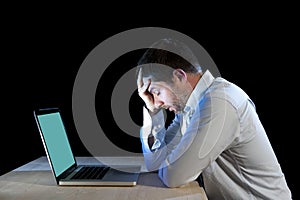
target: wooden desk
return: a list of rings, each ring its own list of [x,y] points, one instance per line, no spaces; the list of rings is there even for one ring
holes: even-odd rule
[[[56,184],[46,157],[41,157],[4,175],[0,176],[0,200],[12,199],[16,200],[20,199],[24,200],[28,199],[32,200],[63,199],[63,200],[70,199],[86,200],[90,199],[125,200],[163,200],[161,199],[170,200],[207,200],[204,190],[195,181],[185,186],[178,188],[166,188],[155,173],[146,172],[142,157],[128,158],[100,158],[101,162],[107,164],[142,164],[142,172],[139,178],[137,186],[131,187],[80,187],[76,186],[72,187],[68,186],[57,186]],[[99,162],[96,158],[78,157],[76,159],[79,164],[94,164]]]

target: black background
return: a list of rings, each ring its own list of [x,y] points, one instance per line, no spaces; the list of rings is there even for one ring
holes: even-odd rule
[[[90,51],[107,38],[128,29],[149,26],[169,28],[185,34],[192,38],[205,48],[216,64],[222,76],[243,88],[253,100],[256,105],[258,113],[267,133],[295,199],[296,180],[295,159],[297,155],[296,135],[299,131],[296,126],[298,107],[296,103],[298,94],[296,74],[298,62],[295,62],[296,53],[293,48],[298,48],[295,39],[296,24],[293,23],[293,16],[289,15],[284,18],[275,12],[270,14],[262,15],[257,18],[236,16],[226,19],[221,18],[207,22],[208,17],[194,17],[195,21],[178,20],[172,19],[162,21],[134,22],[106,21],[100,18],[93,21],[70,17],[56,18],[55,14],[43,17],[42,12],[37,15],[24,15],[6,21],[2,26],[2,35],[1,92],[2,112],[1,123],[1,152],[0,175],[13,169],[45,154],[39,134],[34,123],[32,110],[39,107],[59,106],[63,112],[67,128],[72,133],[69,137],[76,156],[85,156],[89,155],[76,133],[72,115],[72,94],[73,84],[78,70],[81,64]],[[139,122],[140,108],[134,112],[131,108],[132,117]],[[133,104],[142,105],[138,98],[133,97]],[[140,151],[140,143],[135,143],[134,151]],[[123,140],[114,137],[121,145]]]

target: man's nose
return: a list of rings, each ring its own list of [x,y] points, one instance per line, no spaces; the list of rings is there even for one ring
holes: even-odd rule
[[[163,104],[163,100],[162,102],[158,97],[154,96],[154,104],[156,108],[160,108]]]

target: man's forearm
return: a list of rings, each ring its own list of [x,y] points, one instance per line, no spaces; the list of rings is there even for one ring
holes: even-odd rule
[[[169,154],[179,142],[181,138],[181,134],[179,131],[180,124],[178,116],[174,119],[172,124],[169,126],[168,131],[166,131],[164,123],[165,122],[164,117],[162,111],[153,116],[152,117],[146,108],[144,109],[144,124],[141,130],[141,140],[143,148],[144,158],[146,165],[148,170],[152,171],[157,169],[162,166],[166,159],[168,154]]]

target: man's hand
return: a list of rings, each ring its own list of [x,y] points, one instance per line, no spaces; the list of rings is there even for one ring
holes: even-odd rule
[[[145,103],[148,110],[153,114],[157,113],[159,110],[159,108],[156,108],[154,102],[154,98],[152,94],[148,91],[149,88],[151,83],[151,79],[148,79],[146,83],[143,82],[142,69],[140,69],[138,75],[137,81],[138,93],[141,98],[142,98]]]

